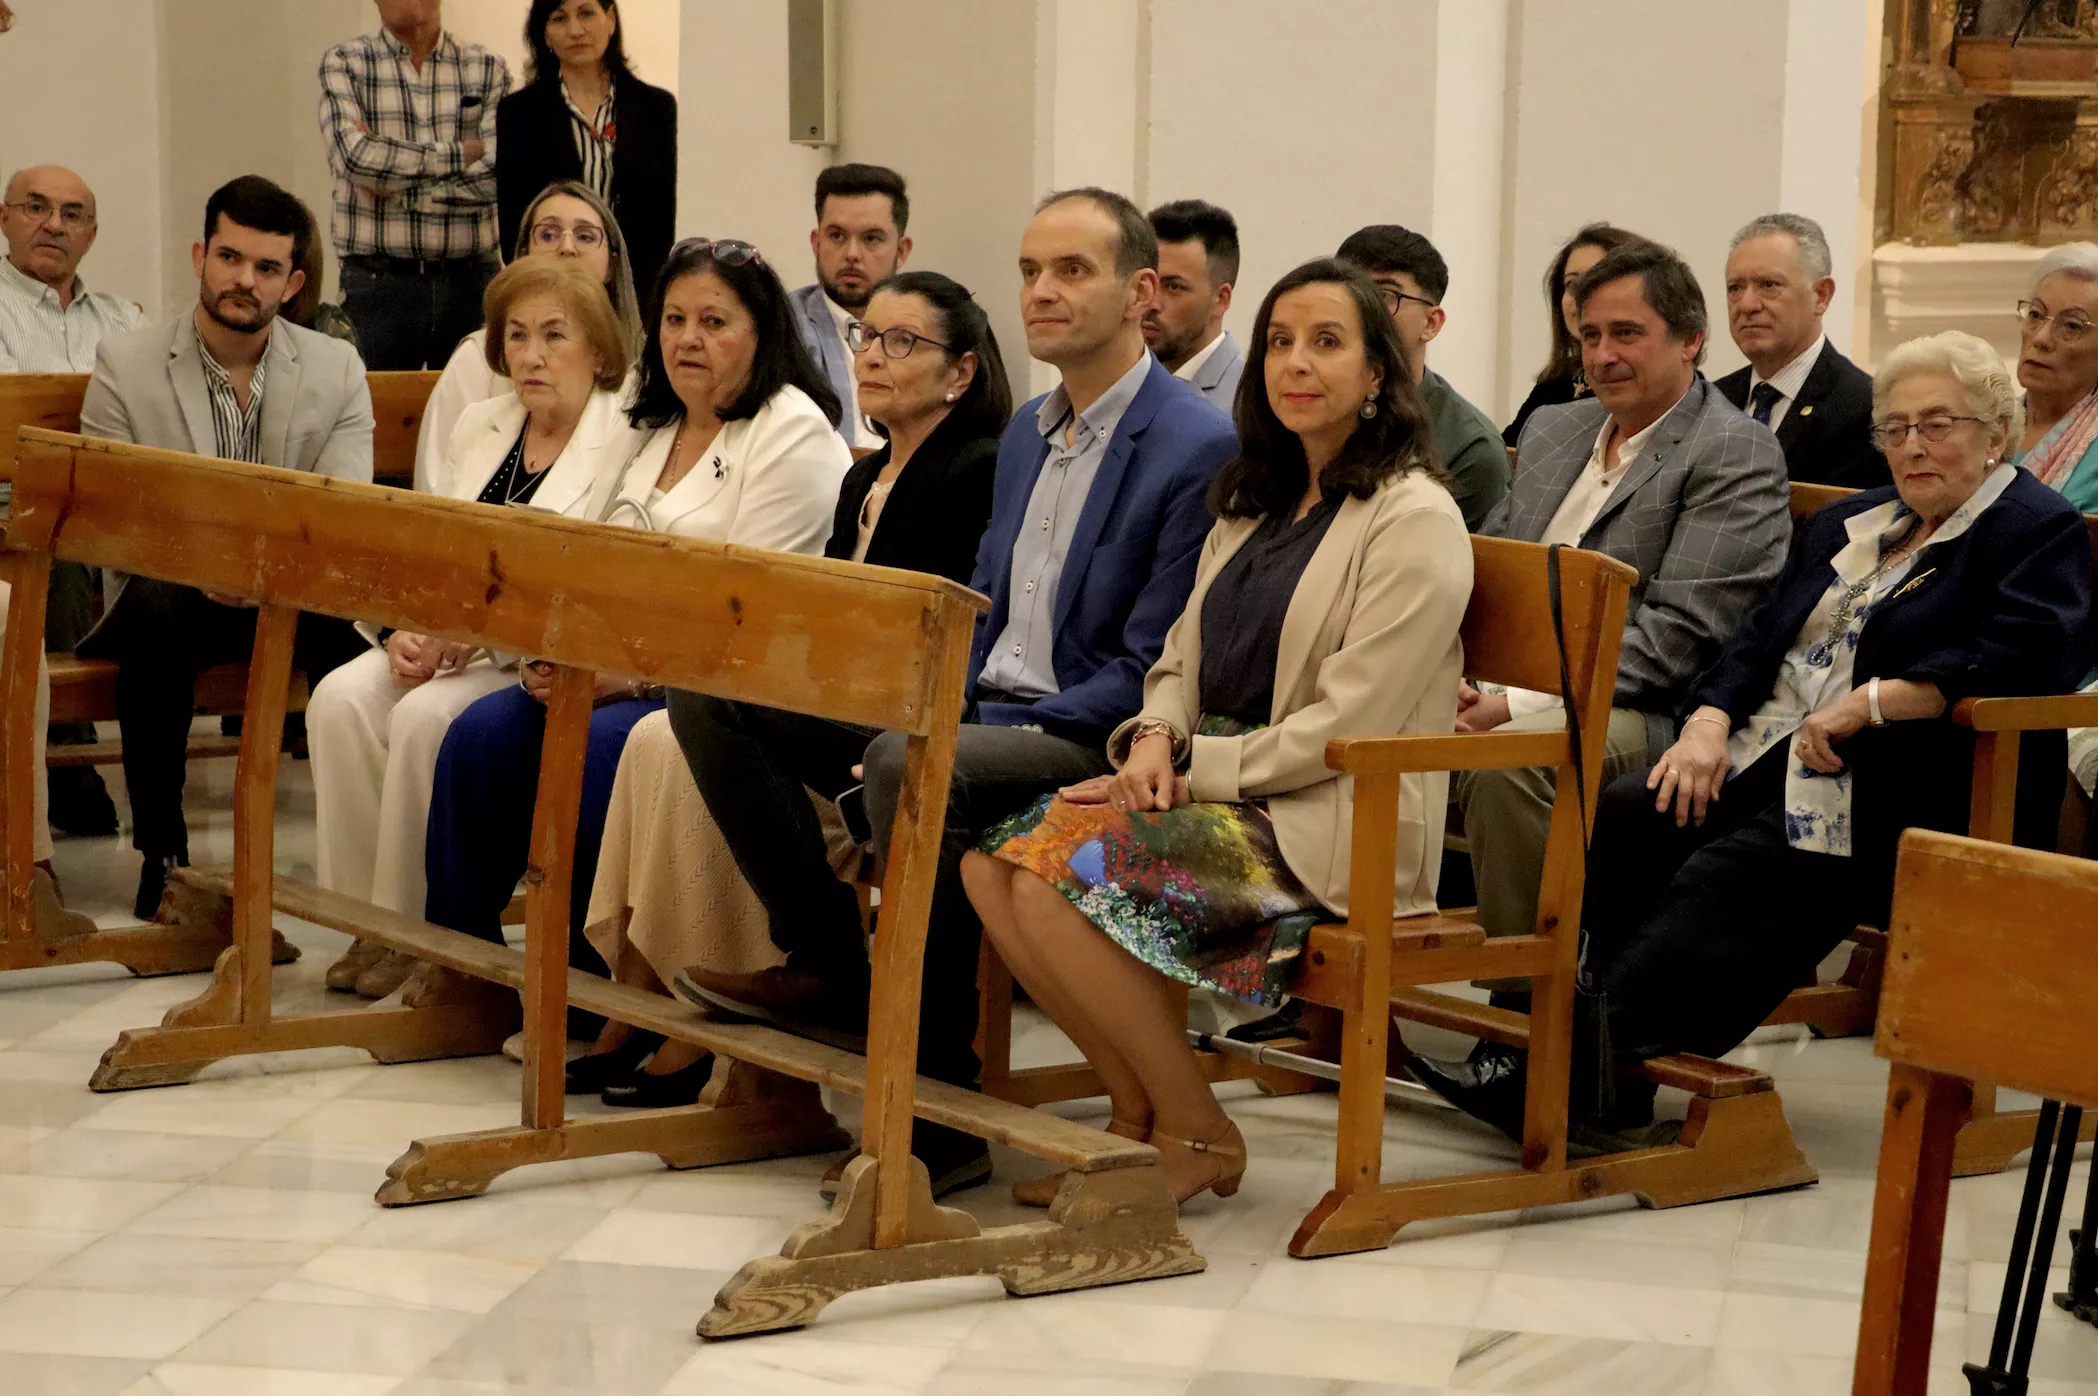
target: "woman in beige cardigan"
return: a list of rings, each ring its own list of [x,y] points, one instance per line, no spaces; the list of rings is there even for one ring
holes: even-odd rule
[[[1184,1036],[1188,986],[1216,988],[1263,1004],[1277,1003],[1312,924],[1346,915],[1352,785],[1325,766],[1324,747],[1334,737],[1452,730],[1462,664],[1458,633],[1473,582],[1469,537],[1432,454],[1431,426],[1376,288],[1362,274],[1321,258],[1278,281],[1258,313],[1235,413],[1243,451],[1219,476],[1211,498],[1221,519],[1206,542],[1190,600],[1147,679],[1144,709],[1109,739],[1117,774],[1067,789],[1000,824],[964,862],[964,878],[987,932],[1016,976],[1103,1076],[1114,1109],[1110,1132],[1154,1143],[1176,1198],[1236,1192],[1245,1164],[1244,1142],[1202,1078]],[[1447,777],[1406,777],[1397,839],[1397,914],[1433,910]],[[1018,1201],[1048,1206],[1059,1179],[1016,1185]]]

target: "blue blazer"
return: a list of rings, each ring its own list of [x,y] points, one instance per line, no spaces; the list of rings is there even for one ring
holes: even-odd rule
[[[2090,666],[2093,650],[2093,549],[2084,518],[2064,498],[2023,469],[1963,535],[1924,553],[1923,571],[1870,611],[1853,664],[1855,684],[1875,677],[1935,683],[1951,705],[1967,697],[2043,695],[2076,691]],[[1972,736],[1945,718],[1866,727],[1844,742],[1840,752],[1854,772],[1856,853],[1890,871],[1896,842],[1905,826],[1966,832],[1972,769]],[[1834,577],[1831,560],[1849,542],[1846,520],[1897,497],[1889,484],[1839,500],[1802,521],[1777,588],[1736,633],[1718,663],[1693,685],[1684,712],[1708,704],[1725,710],[1738,726],[1771,696],[1785,655]],[[2017,837],[2050,847],[2063,790],[2066,741],[2058,732],[2028,734],[2021,746]]]
[[[1115,430],[1081,511],[1057,589],[1052,665],[1060,690],[1031,704],[973,703],[971,721],[994,726],[1040,725],[1045,731],[1085,744],[1103,744],[1112,729],[1141,710],[1143,681],[1191,594],[1199,552],[1213,522],[1205,498],[1212,479],[1238,447],[1230,421],[1153,360],[1149,372]],[[1013,549],[1049,448],[1037,422],[1039,396],[1019,409],[1000,441],[990,521],[978,551],[972,587],[992,599],[989,614],[979,619],[970,667],[972,695],[993,643],[1008,623]]]

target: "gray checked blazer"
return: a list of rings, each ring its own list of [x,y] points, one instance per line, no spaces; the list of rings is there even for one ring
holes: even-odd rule
[[[1650,752],[1656,754],[1672,742],[1681,707],[1692,681],[1718,658],[1725,642],[1778,578],[1791,537],[1787,465],[1775,438],[1700,377],[1649,438],[1579,543],[1614,557],[1637,569],[1617,676],[1616,705],[1648,714]],[[1511,489],[1479,531],[1489,536],[1537,542],[1587,463],[1609,412],[1598,400],[1587,399],[1537,410],[1524,427]]]

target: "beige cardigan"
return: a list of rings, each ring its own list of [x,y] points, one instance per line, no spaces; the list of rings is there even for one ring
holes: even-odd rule
[[[1136,722],[1153,718],[1173,725],[1178,749],[1192,751],[1188,772],[1192,799],[1216,803],[1266,797],[1281,854],[1297,878],[1338,916],[1347,914],[1353,781],[1326,767],[1324,749],[1334,737],[1452,732],[1463,662],[1459,632],[1473,583],[1471,544],[1461,514],[1445,487],[1416,471],[1387,480],[1368,500],[1347,497],[1300,579],[1287,611],[1279,645],[1271,726],[1235,738],[1194,736],[1183,745],[1199,717],[1200,619],[1205,595],[1219,569],[1257,529],[1260,519],[1223,518],[1205,540],[1192,594],[1146,681],[1144,710],[1111,735],[1108,755],[1120,767]],[[1395,884],[1395,915],[1434,911],[1448,790],[1447,774],[1408,775],[1402,782]]]

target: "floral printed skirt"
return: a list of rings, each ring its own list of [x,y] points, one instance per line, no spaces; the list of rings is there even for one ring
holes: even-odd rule
[[[1333,918],[1285,865],[1264,802],[1196,803],[1166,811],[1125,812],[1106,804],[1071,804],[1051,796],[1002,821],[985,835],[980,851],[1034,873],[1058,888],[1103,933],[1148,966],[1179,982],[1220,991],[1267,1006],[1280,1004],[1312,926]]]

